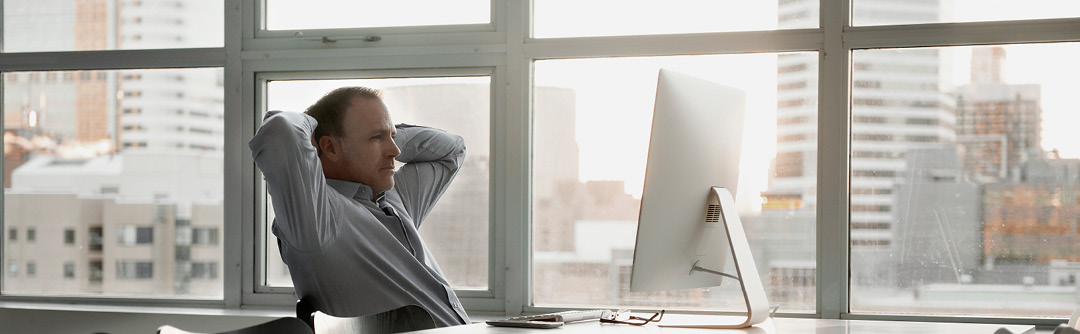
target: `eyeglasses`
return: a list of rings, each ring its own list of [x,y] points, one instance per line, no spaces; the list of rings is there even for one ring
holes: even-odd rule
[[[639,317],[631,315],[629,310],[624,309],[614,312],[605,312],[599,320],[602,323],[624,324],[636,326],[641,326],[653,322],[657,322],[661,321],[665,311],[663,310],[654,314],[648,318]]]

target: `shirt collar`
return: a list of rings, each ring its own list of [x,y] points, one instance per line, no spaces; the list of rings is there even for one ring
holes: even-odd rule
[[[327,184],[333,189],[345,196],[358,200],[364,200],[374,202],[376,199],[370,186],[364,184],[348,181],[327,178]]]

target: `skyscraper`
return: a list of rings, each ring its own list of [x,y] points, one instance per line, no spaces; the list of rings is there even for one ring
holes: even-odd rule
[[[1007,84],[1002,81],[1003,65],[1006,59],[1006,52],[1002,47],[974,48],[972,54],[971,83],[958,88],[957,117],[957,133],[959,141],[965,149],[966,168],[986,181],[1011,179],[1019,180],[1020,166],[1026,162],[1040,156],[1042,109],[1040,105],[1041,89],[1038,84]]]
[[[933,149],[955,141],[953,101],[938,88],[939,74],[943,72],[940,51],[935,49],[858,50],[852,54],[850,210],[852,252],[853,282],[888,279],[895,277],[895,265],[882,258],[893,248],[895,226],[898,222],[894,202],[896,186],[906,172],[904,153],[913,149]],[[798,261],[813,263],[814,214],[816,210],[818,54],[783,54],[778,57],[777,82],[777,152],[768,189],[763,195],[767,201],[762,214],[768,231],[792,238],[810,239],[780,243],[765,250],[771,260],[800,268]],[[873,0],[860,2],[853,9],[863,24],[894,24],[920,22],[935,19],[939,12],[937,1],[913,2]],[[816,4],[781,1],[778,13],[779,25],[782,29],[795,19],[817,10]],[[794,236],[789,231],[805,232]]]

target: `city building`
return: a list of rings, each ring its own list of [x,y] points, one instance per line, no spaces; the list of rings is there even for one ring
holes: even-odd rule
[[[955,141],[953,109],[953,100],[939,89],[939,78],[944,69],[941,49],[906,49],[902,50],[861,50],[852,53],[850,209],[851,263],[853,284],[893,281],[897,275],[896,264],[889,256],[895,249],[897,224],[903,224],[895,204],[897,187],[909,173],[904,154],[913,149],[935,149]],[[762,229],[777,234],[789,242],[769,243],[766,261],[771,273],[802,273],[814,267],[815,231],[817,199],[818,55],[813,53],[779,54],[777,68],[777,121],[776,154],[762,212],[762,224],[771,225]],[[890,1],[866,1],[853,8],[853,15],[863,20],[860,24],[896,24],[935,21],[939,14],[939,1],[908,2]],[[779,26],[784,27],[819,10],[814,4],[786,0],[780,4],[778,12]],[[774,277],[765,280],[808,282],[798,277]],[[791,268],[774,267],[784,263]],[[810,239],[798,241],[790,238]]]
[[[975,282],[974,276],[981,267],[982,253],[982,205],[981,196],[983,185],[972,180],[965,171],[961,154],[962,150],[954,145],[939,149],[908,150],[905,155],[907,169],[904,182],[898,184],[896,207],[900,224],[894,227],[897,245],[891,257],[897,260],[897,285],[906,288],[917,288],[923,285],[942,282],[958,284]]]
[[[1040,105],[1041,89],[1038,84],[1007,84],[1002,81],[1002,69],[1007,53],[1000,47],[972,49],[971,83],[958,88],[956,113],[957,117],[956,131],[958,142],[965,147],[967,168],[987,182],[998,180],[1018,179],[1020,166],[1030,160],[1038,158],[1042,151],[1041,145],[1042,109]]]
[[[222,293],[223,247],[219,241],[222,231],[223,200],[220,189],[223,174],[221,157],[193,153],[179,154],[159,154],[144,152],[125,152],[120,154],[83,159],[65,159],[48,156],[35,157],[15,170],[12,176],[12,187],[6,188],[4,216],[8,239],[4,244],[5,276],[3,291],[15,294],[30,294],[161,296],[180,295],[196,298],[212,298]]]

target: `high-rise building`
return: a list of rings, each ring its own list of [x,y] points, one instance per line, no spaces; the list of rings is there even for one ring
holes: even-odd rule
[[[1002,81],[1002,68],[1006,58],[1005,50],[1000,47],[972,49],[971,83],[958,88],[957,107],[957,133],[959,142],[966,148],[965,161],[968,169],[978,176],[988,181],[1011,179],[1019,179],[1020,165],[1041,155],[1041,87],[1037,84],[1007,84]]]
[[[894,204],[896,188],[906,174],[905,152],[914,149],[933,149],[954,142],[953,100],[939,90],[939,75],[943,72],[940,50],[930,49],[855,51],[852,56],[850,213],[852,252],[853,282],[895,278],[895,264],[885,259],[894,245],[898,215]],[[778,57],[777,80],[777,151],[763,209],[764,230],[809,240],[786,242],[765,251],[770,257],[767,261],[792,265],[792,271],[806,266],[795,265],[800,261],[813,264],[814,238],[813,228],[816,206],[818,54],[783,54]],[[937,1],[908,2],[876,0],[859,2],[853,9],[863,24],[892,24],[936,21],[939,11]],[[779,25],[782,29],[799,17],[816,10],[816,5],[794,1],[780,3],[778,13]],[[810,232],[793,236],[784,231]],[[784,281],[788,278],[765,278]],[[799,250],[791,245],[802,245]]]

